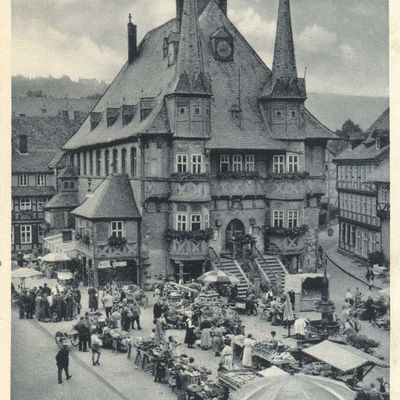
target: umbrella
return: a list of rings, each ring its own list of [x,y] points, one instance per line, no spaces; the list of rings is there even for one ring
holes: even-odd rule
[[[42,276],[42,272],[35,270],[31,268],[19,268],[11,272],[11,277],[14,278],[24,279],[29,278],[36,276]]]
[[[266,378],[260,380],[252,384],[247,385],[242,389],[232,394],[232,400],[262,400],[270,398],[276,400],[288,400],[292,399],[301,400],[354,400],[357,394],[347,387],[344,383],[330,379],[316,376],[297,374],[297,375]]]
[[[43,262],[59,262],[70,261],[71,259],[68,255],[63,252],[61,253],[50,253],[42,257],[41,260]]]
[[[292,308],[292,305],[290,301],[289,296],[290,295],[286,294],[285,299],[285,301],[283,313],[283,319],[286,323],[288,328],[288,337],[290,337],[290,326],[292,321],[294,321],[294,316]]]
[[[199,281],[203,283],[225,283],[236,284],[236,285],[240,283],[240,280],[234,275],[230,273],[218,270],[219,271],[211,271],[204,274],[198,278],[198,282]]]

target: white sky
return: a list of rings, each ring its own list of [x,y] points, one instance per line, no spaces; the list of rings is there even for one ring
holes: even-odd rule
[[[139,40],[151,29],[174,17],[176,0],[12,0],[13,13],[12,22],[13,75],[22,74],[28,76],[55,76],[68,75],[72,78],[95,78],[110,82],[123,65],[127,57],[127,46],[126,27],[128,12],[132,13],[134,23],[138,25]],[[373,96],[388,96],[388,0],[292,0],[291,5],[298,71],[301,77],[307,65],[307,87],[309,92],[321,92]],[[275,32],[278,0],[228,0],[229,17],[267,64],[271,66]]]

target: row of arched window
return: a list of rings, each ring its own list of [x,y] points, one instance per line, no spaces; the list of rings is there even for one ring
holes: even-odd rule
[[[106,176],[118,173],[126,173],[133,177],[137,176],[137,151],[136,147],[124,148],[102,149],[83,151],[75,153],[74,160],[74,164],[78,169],[80,175],[89,176]]]

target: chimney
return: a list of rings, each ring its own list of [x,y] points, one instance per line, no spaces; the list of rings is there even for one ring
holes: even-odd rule
[[[129,15],[129,22],[127,26],[128,28],[128,63],[131,64],[135,58],[137,54],[137,26],[132,23],[132,17],[130,13]]]

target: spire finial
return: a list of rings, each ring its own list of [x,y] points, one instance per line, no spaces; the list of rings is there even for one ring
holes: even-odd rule
[[[128,16],[129,20],[129,23],[132,23],[132,16],[130,12]]]
[[[273,74],[275,78],[297,78],[297,73],[292,28],[290,6],[290,0],[279,0],[279,4],[277,26],[273,66]]]

